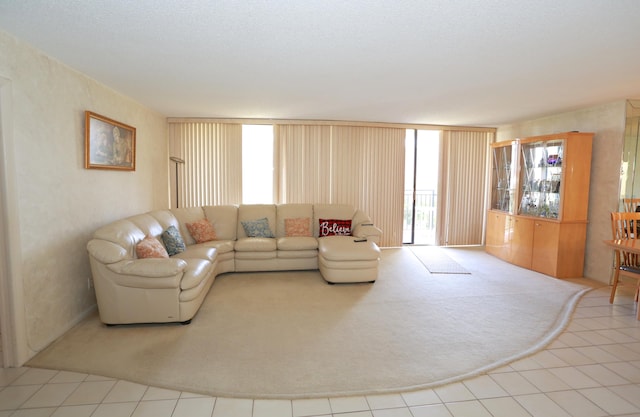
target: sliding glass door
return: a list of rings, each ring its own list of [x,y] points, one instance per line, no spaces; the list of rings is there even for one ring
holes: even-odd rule
[[[403,244],[436,245],[437,198],[440,146],[441,131],[433,130],[425,130],[407,129],[405,141],[405,178]]]

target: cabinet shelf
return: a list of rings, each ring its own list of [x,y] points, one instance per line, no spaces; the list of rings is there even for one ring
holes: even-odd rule
[[[491,192],[492,202],[487,219],[486,251],[516,265],[561,278],[580,277],[583,271],[588,204],[592,144],[593,134],[589,133],[568,132],[559,134],[525,138],[492,144],[491,151],[493,156]]]

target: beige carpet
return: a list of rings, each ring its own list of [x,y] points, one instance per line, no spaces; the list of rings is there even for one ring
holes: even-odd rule
[[[504,263],[478,249],[448,249],[444,252],[468,269],[471,275],[431,275],[409,249],[383,249],[379,279],[375,284],[327,285],[316,271],[305,272],[228,274],[218,277],[201,309],[190,325],[145,325],[104,327],[94,315],[86,319],[30,361],[29,366],[75,371],[109,376],[151,385],[224,397],[261,398],[305,398],[397,392],[429,387],[471,376],[532,353],[544,347],[561,331],[580,296],[586,291],[586,287],[551,278]]]

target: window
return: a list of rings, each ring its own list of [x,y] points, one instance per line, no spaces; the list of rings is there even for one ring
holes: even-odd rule
[[[274,134],[272,125],[242,125],[242,200],[243,204],[272,204],[274,200]]]

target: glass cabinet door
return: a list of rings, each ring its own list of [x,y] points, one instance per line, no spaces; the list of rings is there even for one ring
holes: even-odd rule
[[[559,217],[563,160],[564,139],[525,143],[521,143],[521,194],[518,214],[554,219]]]
[[[514,214],[516,197],[515,198],[516,176],[516,142],[510,142],[505,144],[497,144],[492,147],[492,168],[491,209],[502,211]]]

